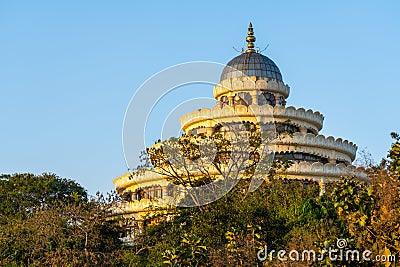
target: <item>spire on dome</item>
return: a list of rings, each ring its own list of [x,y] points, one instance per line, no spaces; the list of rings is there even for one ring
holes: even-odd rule
[[[248,29],[248,36],[246,38],[246,42],[249,44],[247,45],[248,49],[244,52],[248,53],[255,52],[254,47],[254,42],[256,41],[256,37],[254,35],[252,23],[250,22]]]

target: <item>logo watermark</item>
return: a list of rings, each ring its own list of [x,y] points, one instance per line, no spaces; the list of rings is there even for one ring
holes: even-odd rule
[[[262,249],[257,252],[257,256],[258,260],[263,261],[272,261],[276,259],[283,262],[290,261],[296,262],[303,261],[323,261],[327,259],[333,262],[367,262],[371,261],[378,262],[396,262],[396,255],[377,255],[373,256],[372,251],[368,250],[360,251],[356,249],[346,249],[347,245],[348,245],[346,239],[338,239],[336,243],[336,248],[329,247],[320,251],[316,252],[315,250],[298,250],[294,249],[289,251],[283,250],[269,250],[266,244],[263,249]]]

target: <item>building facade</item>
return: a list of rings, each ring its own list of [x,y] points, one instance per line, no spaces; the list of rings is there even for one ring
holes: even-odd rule
[[[180,120],[182,129],[186,135],[212,134],[216,129],[221,130],[221,125],[230,123],[238,119],[244,122],[270,124],[274,125],[277,133],[285,132],[290,134],[282,135],[271,144],[275,153],[275,158],[288,160],[292,163],[288,169],[277,173],[278,178],[322,182],[335,181],[344,175],[353,175],[361,180],[368,180],[362,172],[358,172],[352,164],[356,156],[357,146],[350,141],[318,134],[323,126],[324,116],[317,111],[307,110],[286,105],[290,91],[290,87],[284,83],[281,72],[276,64],[269,58],[254,49],[255,38],[252,26],[250,22],[246,39],[248,44],[246,50],[228,62],[221,75],[219,84],[212,89],[216,104],[212,109],[203,108],[183,115]],[[114,179],[114,184],[118,193],[125,197],[126,202],[120,207],[119,212],[127,216],[140,220],[141,216],[156,206],[157,200],[170,197],[169,189],[172,185],[160,175],[151,171],[147,171],[140,174],[132,175],[128,173]]]

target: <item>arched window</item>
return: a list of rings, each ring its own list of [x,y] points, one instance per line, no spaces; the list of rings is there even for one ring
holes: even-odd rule
[[[279,105],[284,106],[286,105],[286,102],[283,96],[280,96],[279,99]]]
[[[135,191],[136,195],[136,200],[140,201],[141,199],[145,198],[146,192],[142,189],[140,188]]]
[[[263,105],[267,104],[273,106],[275,106],[276,105],[275,96],[271,93],[266,92],[259,95],[258,99],[259,105]]]
[[[284,123],[277,123],[276,126],[276,132],[281,133],[292,134],[300,131],[299,128],[293,125],[288,124]]]
[[[250,94],[248,93],[239,93],[235,96],[234,101],[235,99],[235,104],[239,105],[243,105],[248,106],[252,104],[252,99]]]
[[[245,105],[244,101],[236,94],[234,98],[234,104],[237,105]]]
[[[220,98],[221,106],[222,107],[223,107],[229,104],[229,102],[227,96],[223,96]]]

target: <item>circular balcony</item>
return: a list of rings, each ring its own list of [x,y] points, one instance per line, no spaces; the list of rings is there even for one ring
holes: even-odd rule
[[[271,80],[261,77],[252,76],[248,77],[231,78],[220,81],[222,82],[213,88],[214,99],[218,99],[222,96],[230,93],[241,92],[249,92],[266,91],[279,94],[287,98],[290,92],[290,87],[286,84],[281,81],[276,80],[272,79]]]
[[[308,180],[320,181],[323,180],[328,182],[337,181],[343,176],[349,176],[354,177],[360,181],[365,182],[371,182],[366,174],[362,169],[358,169],[353,166],[347,166],[341,163],[342,164],[329,163],[325,164],[318,162],[312,163],[302,161],[304,162],[296,162],[292,164],[289,168],[284,171],[277,173],[277,177],[289,179]]]
[[[299,133],[295,133],[292,135],[287,134],[276,139],[271,145],[271,149],[275,149],[275,153],[288,152],[300,152],[318,156],[329,159],[327,161],[337,161],[335,160],[343,161],[349,164],[355,159],[356,152],[357,150],[357,146],[351,142],[344,140],[340,138],[335,139],[332,136],[326,137],[322,135],[316,135],[308,133],[306,134]]]
[[[180,118],[181,127],[184,132],[188,134],[194,129],[201,127],[212,128],[221,123],[229,123],[233,121],[249,121],[255,123],[259,122],[268,123],[273,122],[278,123],[288,123],[301,128],[309,129],[316,133],[322,129],[323,121],[324,117],[321,113],[310,110],[306,110],[302,108],[275,106],[265,105],[261,106],[255,105],[246,106],[242,105],[236,105],[234,106],[226,106],[222,108],[218,107],[214,107],[210,109],[205,108],[185,114]]]

